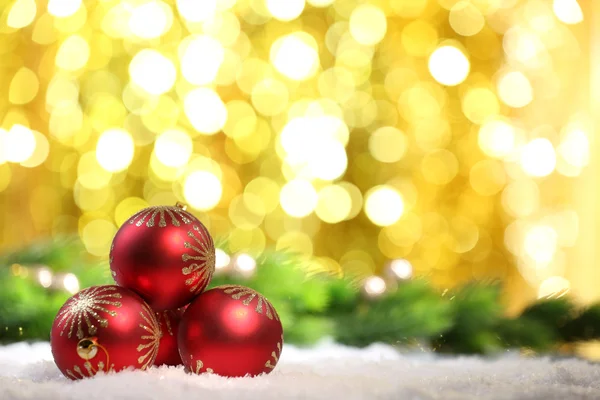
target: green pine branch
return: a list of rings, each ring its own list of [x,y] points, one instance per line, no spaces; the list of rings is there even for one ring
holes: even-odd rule
[[[426,343],[434,350],[449,353],[485,354],[508,348],[525,348],[537,351],[553,351],[563,344],[600,339],[600,304],[578,309],[568,298],[543,299],[530,305],[516,318],[506,318],[500,300],[501,288],[499,284],[473,283],[442,294],[438,293],[426,280],[416,279],[400,283],[399,287],[375,298],[364,298],[355,279],[342,279],[325,274],[312,274],[311,261],[297,254],[285,251],[267,251],[257,258],[257,270],[249,279],[231,274],[216,274],[210,287],[228,283],[242,284],[256,289],[268,298],[278,311],[284,326],[286,342],[303,345],[313,343],[325,337],[332,337],[341,343],[357,346],[364,346],[374,342],[408,345]],[[37,267],[44,266],[56,273],[74,273],[78,278],[82,287],[111,283],[108,265],[88,255],[78,238],[59,238],[31,244],[0,255],[0,341],[31,340],[47,340],[54,316],[70,294],[59,288],[43,288],[34,275]],[[217,240],[219,248],[228,251],[227,240]],[[19,266],[28,267],[29,275],[23,274]]]

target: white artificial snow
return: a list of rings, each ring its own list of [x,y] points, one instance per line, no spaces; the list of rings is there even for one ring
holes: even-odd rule
[[[440,357],[431,353],[403,354],[389,346],[377,344],[360,350],[325,341],[307,350],[286,344],[277,368],[271,374],[252,378],[229,379],[213,375],[187,375],[182,368],[154,368],[148,371],[130,371],[73,382],[63,377],[52,361],[49,345],[45,343],[32,344],[20,343],[0,347],[0,400],[108,400],[165,399],[169,400],[256,399],[326,399],[330,400],[369,399],[544,399],[600,399],[600,365],[576,359],[525,358],[513,353],[507,353],[496,359],[471,357]]]

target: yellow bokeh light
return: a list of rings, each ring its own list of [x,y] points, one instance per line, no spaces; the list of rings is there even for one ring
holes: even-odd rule
[[[74,14],[78,11],[82,4],[82,0],[49,0],[47,5],[48,13],[56,17],[65,18],[70,16]]]
[[[77,167],[77,179],[80,184],[86,188],[94,190],[100,189],[108,185],[112,177],[112,173],[103,168],[99,163],[97,159],[94,151],[85,152],[80,158]]]
[[[553,9],[554,13],[558,19],[564,23],[569,24],[576,24],[583,21],[583,13],[581,8],[577,1],[578,0],[553,0]]]
[[[455,155],[450,151],[443,149],[439,149],[426,154],[421,161],[421,171],[424,177],[427,181],[437,185],[444,185],[450,183],[456,176],[458,172],[458,161]]]
[[[225,54],[225,50],[219,41],[209,36],[203,35],[198,35],[182,42],[179,49],[181,64],[181,72],[184,78],[189,82],[195,85],[203,85],[214,81],[224,60]]]
[[[282,21],[290,21],[299,17],[304,9],[305,5],[305,0],[288,0],[284,1],[278,0],[266,0],[266,6],[270,14],[275,18]]]
[[[21,165],[29,168],[33,168],[38,166],[45,162],[49,154],[50,150],[50,144],[47,138],[41,133],[36,131],[32,131],[36,142],[35,149],[31,155],[25,160],[21,162]],[[0,163],[2,158],[0,154]],[[0,141],[0,146],[2,145]]]
[[[436,81],[444,85],[453,86],[460,84],[466,79],[470,71],[470,65],[469,61],[463,52],[456,47],[447,45],[438,48],[433,52],[429,58],[428,65],[430,73]]]
[[[177,0],[176,3],[179,12],[183,18],[191,22],[201,22],[209,20],[213,18],[217,12],[217,6],[220,0],[204,0],[200,1],[196,0]]]
[[[280,196],[280,202],[283,209],[289,216],[300,218],[308,216],[316,208],[318,200],[317,192],[309,181],[298,179],[287,182],[281,189]]]
[[[7,161],[17,163],[23,162],[33,155],[36,147],[36,139],[34,133],[28,128],[19,124],[15,124],[3,135],[4,137],[3,144],[5,148],[4,151],[4,156]]]
[[[310,78],[316,73],[319,66],[319,61],[318,46],[314,38],[306,32],[296,32],[281,37],[274,42],[270,50],[270,58],[271,62],[280,73],[289,78],[295,80],[304,80]]]
[[[115,214],[115,221],[118,227],[119,227],[128,220],[131,216],[145,208],[149,206],[148,202],[142,198],[136,197],[129,197],[124,199],[116,206],[114,216]]]
[[[214,90],[207,88],[198,88],[191,91],[185,96],[184,103],[184,111],[190,122],[198,132],[207,135],[212,135],[218,133],[224,126],[227,120],[228,116],[227,108],[219,96]]]
[[[166,57],[156,50],[149,49],[145,49],[138,52],[133,58],[129,66],[129,72],[132,82],[150,94],[155,95],[159,95],[168,92],[173,86],[175,82],[177,74],[176,69],[171,60]]]
[[[251,95],[252,104],[257,111],[262,114],[267,116],[271,116],[279,114],[287,108],[289,100],[289,93],[285,84],[278,80],[274,79],[265,79],[254,86]]]
[[[449,21],[450,25],[455,32],[463,36],[472,36],[481,31],[485,24],[485,19],[477,7],[468,1],[458,1],[451,9],[449,15]]]
[[[524,146],[521,152],[520,162],[524,172],[531,176],[538,177],[542,177],[550,175],[554,170],[556,166],[556,154],[551,142],[547,139],[543,138],[532,139],[528,144]]]
[[[569,130],[563,137],[557,149],[558,155],[568,164],[573,167],[582,168],[588,165],[590,157],[589,140],[587,134],[583,131],[579,129],[572,130]]]
[[[25,67],[23,67],[17,71],[11,81],[9,89],[9,101],[14,104],[24,104],[28,103],[34,99],[38,93],[39,87],[39,81],[35,73],[31,70]]]
[[[152,39],[160,37],[169,30],[173,21],[173,17],[171,8],[165,2],[153,0],[141,4],[133,9],[129,21],[129,28],[133,34],[144,39]]]
[[[13,4],[8,14],[7,25],[12,28],[19,29],[27,26],[32,23],[35,18],[37,11],[37,6],[35,0],[16,0]]]
[[[479,131],[478,140],[479,146],[484,153],[490,157],[501,158],[506,156],[512,153],[515,147],[516,141],[516,135],[515,130],[511,124],[502,120],[491,120],[482,125]]]
[[[313,6],[314,7],[326,7],[334,3],[335,0],[307,0],[307,3]]]
[[[82,68],[87,64],[90,54],[90,50],[88,42],[84,38],[79,35],[71,35],[64,40],[56,55],[56,65],[60,68],[71,71],[75,71]]]
[[[352,200],[349,193],[343,186],[337,185],[331,185],[325,187],[318,192],[318,200],[315,212],[318,217],[323,221],[329,223],[337,223],[347,218],[351,212],[352,206]]]
[[[213,209],[220,201],[223,191],[222,185],[218,177],[212,173],[207,171],[195,171],[188,175],[183,186],[183,194],[187,203],[195,209],[205,211]]]
[[[470,171],[469,180],[472,188],[479,194],[483,196],[491,196],[501,191],[506,183],[506,175],[502,165],[499,161],[487,159],[489,160],[483,160],[474,165]]]
[[[503,103],[514,108],[520,108],[529,104],[533,99],[533,89],[529,80],[522,72],[515,71],[509,72],[501,76],[498,80],[497,84],[498,94]]]
[[[524,244],[524,248],[527,255],[536,262],[541,263],[548,263],[552,261],[557,249],[558,236],[556,231],[551,226],[543,225],[537,225],[530,228],[525,235]]]
[[[109,252],[112,241],[117,230],[114,224],[106,220],[101,219],[97,219],[86,224],[82,231],[81,238],[88,252],[96,256],[107,256]]]
[[[156,140],[154,150],[156,156],[161,163],[169,167],[180,167],[186,165],[190,158],[193,148],[193,144],[189,135],[182,131],[177,129],[171,129],[160,135]]]
[[[402,31],[401,40],[402,45],[408,54],[419,57],[424,57],[430,54],[435,49],[438,39],[438,33],[434,26],[426,21],[417,19],[406,25]]]
[[[360,5],[353,10],[349,22],[349,30],[353,38],[359,43],[366,45],[374,45],[380,42],[386,34],[387,26],[387,21],[385,13],[378,7],[371,5]]]
[[[568,293],[571,288],[571,284],[568,280],[563,277],[559,276],[552,276],[547,278],[539,285],[538,292],[538,298],[542,299],[543,298],[553,297],[554,298],[561,297]]]
[[[462,100],[462,106],[463,112],[468,119],[474,123],[479,124],[500,113],[500,105],[494,92],[486,88],[472,88],[467,91]]]
[[[369,149],[374,158],[381,162],[390,163],[399,161],[406,153],[408,145],[408,140],[405,134],[395,127],[382,127],[373,132],[369,138]]]
[[[375,224],[379,226],[388,226],[398,222],[404,211],[404,201],[400,193],[395,188],[385,185],[381,185],[370,189],[365,196],[365,202],[364,206],[367,217]]]
[[[530,179],[521,179],[510,183],[510,184],[505,187],[502,194],[502,203],[503,207],[508,214],[518,218],[523,218],[532,215],[539,208],[540,202],[540,191],[535,181]]]
[[[276,246],[276,250],[286,250],[288,251],[306,255],[313,255],[313,244],[311,239],[306,233],[295,231],[287,232],[277,239]]]
[[[121,129],[110,129],[103,132],[99,137],[96,148],[96,157],[99,163],[106,171],[113,172],[118,172],[126,169],[132,162],[134,154],[134,142],[129,132]]]
[[[343,145],[337,141],[333,140],[321,140],[319,145],[313,148],[309,159],[309,163],[312,176],[324,180],[334,180],[342,176],[346,170],[348,162],[348,159]]]

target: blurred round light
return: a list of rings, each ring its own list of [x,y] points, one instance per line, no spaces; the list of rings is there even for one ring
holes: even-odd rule
[[[365,203],[364,205],[365,211],[369,219],[375,224],[379,226],[388,226],[393,224],[399,220],[404,211],[404,201],[400,193],[392,187],[383,185],[372,188],[365,196]]]
[[[235,257],[235,261],[234,266],[235,269],[241,272],[250,272],[256,270],[256,260],[251,256],[245,253],[241,253]]]
[[[172,62],[158,51],[150,49],[144,49],[137,53],[133,58],[129,66],[129,73],[132,81],[147,92],[154,95],[159,95],[168,92],[174,85],[177,75],[176,69]]]
[[[222,129],[226,122],[228,117],[227,108],[219,96],[214,90],[207,88],[198,88],[191,91],[185,96],[184,103],[184,111],[190,122],[197,131],[206,135],[212,135],[217,133]]]
[[[583,13],[581,8],[577,1],[578,0],[553,0],[553,10],[557,18],[564,23],[569,24],[576,24],[583,21]]]
[[[200,35],[182,43],[181,50],[181,72],[184,78],[193,85],[204,85],[214,81],[224,60],[225,55],[225,51],[221,43],[214,38],[204,35]]]
[[[544,280],[540,285],[538,289],[538,298],[542,298],[551,297],[556,298],[561,297],[567,293],[570,289],[570,282],[566,279],[562,277],[558,276],[553,276]]]
[[[158,137],[156,141],[154,150],[157,158],[163,164],[170,167],[180,167],[186,165],[192,153],[193,147],[192,141],[188,134],[180,130],[174,129],[165,132]]]
[[[470,71],[470,65],[469,61],[463,52],[454,46],[443,46],[436,49],[430,56],[428,64],[429,70],[434,79],[443,85],[452,86],[458,85],[466,79]]]
[[[352,36],[358,43],[365,45],[374,45],[380,42],[385,35],[387,28],[387,21],[386,16],[380,8],[372,5],[360,5],[353,10],[349,22],[349,29]]]
[[[155,0],[142,3],[133,9],[129,22],[129,27],[132,33],[141,38],[146,39],[154,39],[159,37],[166,33],[171,27],[173,17],[171,8],[164,2]]]
[[[82,2],[81,0],[49,0],[47,5],[48,13],[56,17],[63,18],[68,17],[74,14],[78,11],[81,6]]]
[[[393,274],[399,279],[405,280],[411,278],[413,272],[413,268],[411,264],[408,260],[402,259],[395,259],[390,264],[390,269]]]
[[[77,278],[74,274],[70,273],[67,273],[63,279],[63,285],[66,291],[67,291],[72,294],[74,294],[78,292],[80,288],[79,282]]]
[[[385,292],[387,287],[385,281],[381,277],[375,276],[371,276],[366,279],[364,285],[364,289],[367,295],[375,297],[381,295]]]
[[[484,153],[490,157],[501,158],[507,156],[514,151],[516,138],[515,137],[516,134],[513,126],[506,122],[501,120],[492,120],[483,124],[479,130],[478,141],[479,146]]]
[[[371,134],[369,138],[369,149],[374,158],[381,162],[390,163],[399,161],[406,153],[408,145],[408,140],[405,134],[395,127],[381,127]]]
[[[335,185],[331,185],[325,187],[318,192],[318,201],[315,212],[318,217],[323,221],[329,223],[336,223],[342,221],[347,218],[351,211],[352,205],[352,200],[349,193],[343,186]]]
[[[450,25],[455,32],[463,36],[473,36],[482,30],[485,24],[485,19],[477,7],[468,1],[459,1],[450,9],[449,20]]]
[[[325,7],[329,6],[334,3],[335,0],[307,0],[308,1],[306,2],[314,7]]]
[[[183,192],[186,202],[192,207],[198,210],[206,211],[215,207],[220,201],[222,194],[222,186],[219,178],[212,173],[207,171],[195,171],[186,177],[183,187]]]
[[[96,157],[99,163],[106,171],[113,172],[118,172],[126,169],[131,164],[134,154],[134,143],[132,137],[128,132],[121,129],[109,129],[102,133],[98,140],[96,148]]]
[[[589,141],[586,133],[581,130],[577,129],[566,132],[557,149],[557,152],[566,163],[574,167],[583,168],[589,163],[590,154],[589,153]]]
[[[334,180],[343,175],[347,168],[348,160],[343,144],[333,140],[322,140],[318,145],[312,148],[309,161],[312,176],[324,180]]]
[[[204,0],[200,1],[196,0],[177,0],[176,2],[179,13],[186,20],[193,22],[203,22],[214,18],[217,11],[217,7],[219,0]]]
[[[21,165],[30,168],[36,167],[42,164],[47,158],[49,154],[50,150],[50,145],[48,139],[41,133],[36,131],[32,131],[35,137],[36,142],[35,149],[33,152],[26,160],[21,162]],[[0,164],[2,161],[2,156],[0,153]],[[2,139],[0,139],[0,146],[2,146]]]
[[[522,179],[510,183],[503,191],[502,196],[502,206],[509,215],[519,218],[523,218],[533,214],[539,208],[540,198],[539,189],[535,181],[531,179]]]
[[[524,248],[528,256],[537,262],[546,264],[552,261],[556,250],[558,238],[557,232],[550,226],[541,225],[539,226],[535,226],[529,229],[525,235]]]
[[[37,11],[37,5],[35,0],[16,0],[12,5],[8,14],[6,22],[7,26],[11,28],[18,29],[25,27],[32,23],[34,21]]]
[[[550,141],[544,138],[539,138],[531,140],[522,150],[520,161],[524,172],[531,176],[538,177],[542,177],[550,175],[554,170],[556,166],[556,155],[553,147]]]
[[[81,233],[81,238],[88,252],[95,256],[106,257],[109,253],[112,241],[117,230],[114,224],[104,219],[96,219],[86,224]]]
[[[310,182],[300,179],[296,179],[290,181],[283,186],[280,193],[280,202],[283,209],[288,215],[299,218],[307,216],[316,208],[318,201],[318,196],[316,191]]]
[[[314,38],[306,32],[296,32],[281,37],[274,42],[270,50],[270,58],[271,62],[280,73],[293,80],[304,80],[313,76],[316,72],[319,66],[318,46]]]
[[[16,124],[11,127],[9,131],[3,134],[3,143],[4,147],[3,151],[6,161],[17,163],[23,162],[30,158],[33,155],[36,148],[36,139],[34,133],[28,128],[20,124]]]
[[[226,252],[219,248],[215,248],[215,268],[217,269],[221,269],[225,268],[230,265],[231,259],[231,258]]]
[[[266,6],[270,14],[275,18],[282,21],[290,21],[296,18],[301,14],[304,9],[305,5],[305,0],[287,0],[283,1],[279,0],[266,0]]]
[[[53,279],[52,274],[50,270],[46,268],[43,268],[39,270],[37,275],[40,285],[46,288],[50,287]]]
[[[529,80],[522,72],[515,71],[504,74],[500,77],[497,83],[498,95],[503,103],[514,108],[520,108],[529,104],[533,99],[533,90]]]
[[[57,52],[55,62],[57,67],[70,71],[75,71],[81,69],[87,64],[90,54],[90,48],[88,43],[84,38],[79,35],[71,35],[64,40]]]

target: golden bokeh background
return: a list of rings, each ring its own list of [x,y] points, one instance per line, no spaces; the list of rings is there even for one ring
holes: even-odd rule
[[[17,246],[36,238],[78,232],[89,254],[106,258],[115,231],[131,214],[145,206],[182,202],[207,225],[213,235],[228,238],[232,250],[256,257],[267,248],[290,248],[308,256],[319,269],[362,276],[383,276],[391,268],[398,274],[424,276],[441,289],[475,279],[503,279],[511,308],[537,297],[570,289],[582,300],[593,299],[593,264],[588,253],[595,245],[587,235],[594,220],[585,188],[593,181],[590,99],[591,6],[572,0],[126,0],[0,0],[0,249]]]

